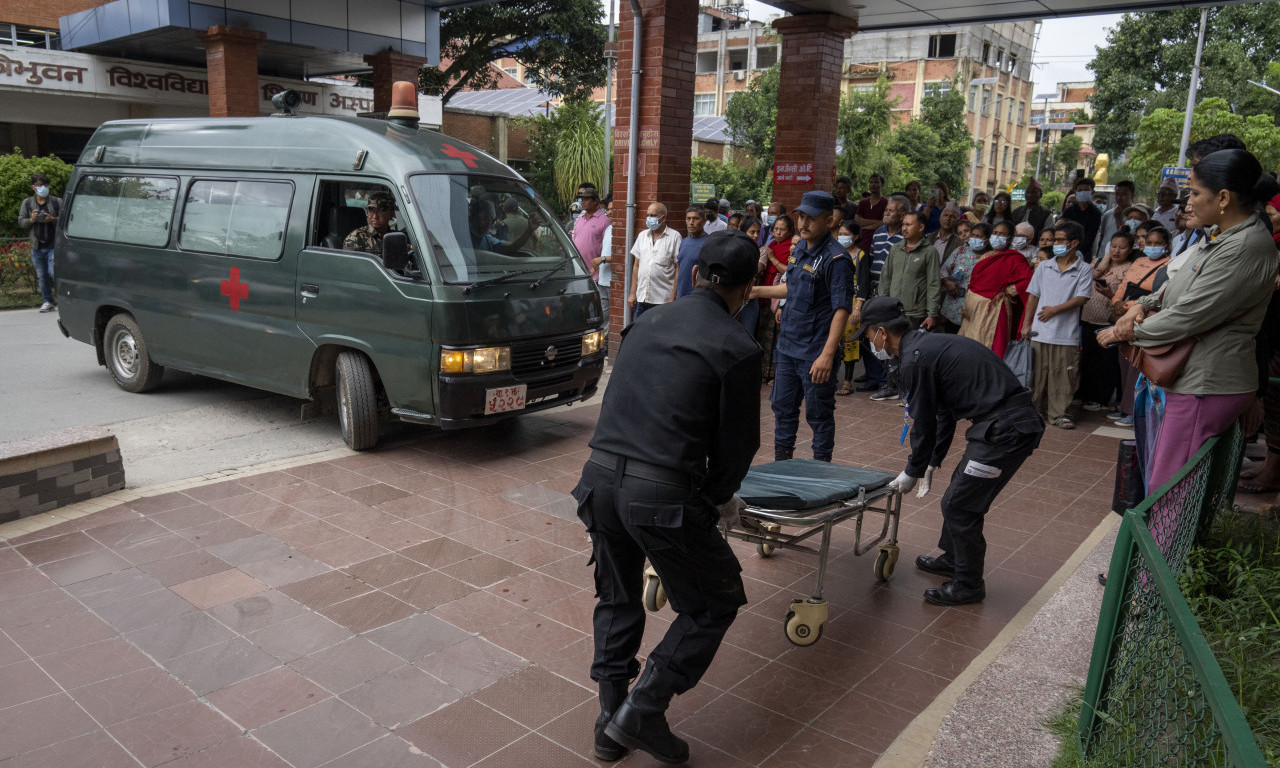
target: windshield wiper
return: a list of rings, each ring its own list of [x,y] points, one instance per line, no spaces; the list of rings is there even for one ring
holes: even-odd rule
[[[533,269],[525,269],[521,270],[507,271],[499,275],[494,277],[476,281],[466,286],[463,290],[464,294],[469,294],[473,289],[492,284],[500,283],[521,275],[528,274],[538,271]]]
[[[570,257],[565,257],[553,267],[550,271],[533,281],[530,285],[530,290],[536,289],[538,287],[548,278],[557,272],[573,259],[575,257],[569,256]]]

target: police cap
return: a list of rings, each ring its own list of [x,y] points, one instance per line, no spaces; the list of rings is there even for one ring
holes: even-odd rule
[[[754,279],[758,271],[759,247],[754,240],[741,231],[734,229],[724,229],[711,234],[701,249],[698,262],[698,275],[719,287],[735,287],[748,284]]]
[[[830,193],[822,191],[812,191],[803,194],[801,204],[794,209],[811,217],[823,216],[830,213],[836,207],[836,200]]]

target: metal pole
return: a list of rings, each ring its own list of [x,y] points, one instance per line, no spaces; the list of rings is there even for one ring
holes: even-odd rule
[[[1044,99],[1043,119],[1040,128],[1040,151],[1037,166],[1037,178],[1041,177],[1046,148],[1047,136],[1047,125],[1049,124],[1048,113],[1049,98]]]
[[[613,107],[613,81],[616,57],[616,49],[611,49],[606,59],[606,81],[604,149],[606,161],[603,182],[604,195],[611,194],[612,155]],[[615,9],[614,0],[608,0],[609,6],[608,45],[613,46],[615,39]]]
[[[976,195],[977,185],[977,172],[978,162],[984,148],[982,142],[982,117],[985,106],[986,85],[979,86],[978,106],[975,124],[975,136],[977,144],[971,164],[971,187],[969,195],[969,205],[972,206]]]
[[[642,29],[643,17],[638,0],[629,0],[633,15],[632,63],[630,90],[630,114],[627,177],[627,204],[625,232],[624,283],[624,298],[623,307],[624,327],[630,324],[632,317],[632,310],[626,298],[630,296],[633,259],[631,249],[635,236],[636,202],[636,175],[638,168],[639,122],[639,104],[640,92]]]
[[[1208,8],[1202,8],[1196,53],[1190,80],[1177,166],[1184,167],[1191,132],[1193,115],[1198,87],[1199,74],[1206,32]]]

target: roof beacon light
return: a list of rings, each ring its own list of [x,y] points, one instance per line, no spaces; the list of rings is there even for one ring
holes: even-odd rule
[[[387,115],[389,121],[400,126],[417,129],[419,125],[420,116],[417,107],[417,94],[415,84],[409,81],[395,81],[392,86],[392,103]]]
[[[272,105],[278,110],[272,116],[295,116],[295,112],[301,106],[301,96],[297,91],[291,89],[278,92],[271,99]]]

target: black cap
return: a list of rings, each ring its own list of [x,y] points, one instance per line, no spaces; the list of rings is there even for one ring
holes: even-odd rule
[[[802,202],[794,210],[802,212],[809,216],[814,217],[830,213],[836,205],[835,197],[826,191],[812,191],[805,193],[802,197]]]
[[[905,311],[901,302],[893,297],[879,296],[866,301],[862,307],[860,327],[853,338],[857,339],[862,337],[871,326],[882,326],[893,320],[905,316]]]
[[[698,273],[700,277],[722,287],[734,287],[746,285],[754,279],[758,271],[759,247],[753,239],[740,230],[726,229],[711,233],[702,247],[698,258]]]

